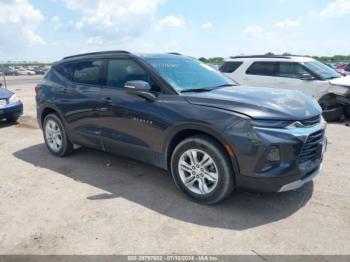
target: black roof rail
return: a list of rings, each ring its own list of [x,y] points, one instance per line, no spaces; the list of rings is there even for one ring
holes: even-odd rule
[[[230,58],[234,59],[235,58],[276,58],[287,59],[291,59],[292,56],[293,58],[293,55],[289,56],[277,55],[249,55],[251,56],[247,55],[249,56],[231,56]]]
[[[180,55],[181,57],[182,54],[175,52],[170,52],[167,54],[176,55]]]
[[[121,50],[116,50],[114,51],[106,51],[96,52],[86,53],[75,55],[64,57],[63,60],[73,58],[86,56],[91,55],[98,55],[102,54],[100,55],[107,54],[131,54],[130,52]]]

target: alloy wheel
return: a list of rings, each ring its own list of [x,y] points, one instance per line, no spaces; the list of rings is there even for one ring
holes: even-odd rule
[[[179,160],[178,167],[179,174],[182,182],[190,191],[197,194],[204,195],[211,193],[215,189],[217,185],[219,176],[217,167],[212,157],[204,151],[195,149],[191,149],[184,152],[181,156]]]

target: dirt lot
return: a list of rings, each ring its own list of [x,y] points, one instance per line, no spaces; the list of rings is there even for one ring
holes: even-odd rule
[[[38,78],[19,77],[8,81],[9,87],[21,97],[25,106],[25,114],[17,125],[0,124],[0,254],[350,254],[350,128],[342,124],[330,124],[327,133],[330,142],[322,173],[313,182],[296,191],[274,195],[261,195],[244,192],[234,193],[226,202],[212,207],[202,206],[189,201],[176,188],[169,175],[159,169],[101,152],[87,149],[79,149],[72,156],[62,159],[51,156],[44,146],[41,132],[38,128],[35,119],[34,86]]]

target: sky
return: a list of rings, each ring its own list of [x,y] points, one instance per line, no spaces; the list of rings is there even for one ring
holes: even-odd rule
[[[350,55],[350,0],[150,0],[0,0],[0,61],[20,61],[25,60],[51,62],[58,60],[65,56],[80,53],[107,50],[125,50],[133,52],[150,53],[176,52],[195,57],[211,57],[218,56],[225,57],[244,54],[263,54],[269,52],[280,54],[285,52],[303,55],[332,55],[339,54]]]

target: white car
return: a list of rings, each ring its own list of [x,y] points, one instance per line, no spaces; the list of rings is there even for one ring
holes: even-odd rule
[[[350,114],[350,76],[344,76],[328,66],[318,61],[308,57],[290,56],[239,56],[228,59],[220,68],[221,71],[241,85],[248,86],[269,87],[274,88],[298,90],[315,98],[323,109],[325,118],[329,121],[334,121],[343,118],[344,114]]]
[[[16,75],[34,75],[37,74],[33,71],[25,69],[16,69],[15,72]]]

